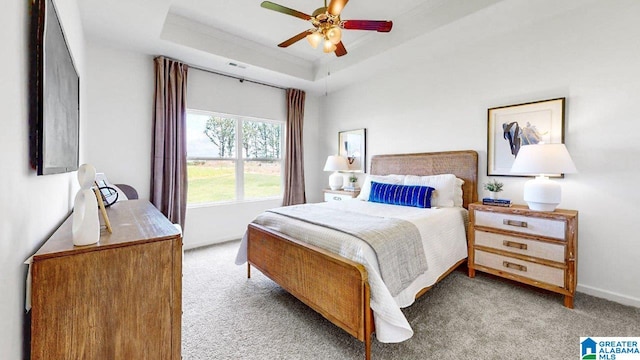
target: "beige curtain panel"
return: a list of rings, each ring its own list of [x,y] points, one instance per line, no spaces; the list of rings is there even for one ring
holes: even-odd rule
[[[171,221],[184,227],[187,199],[186,138],[186,94],[188,65],[162,57],[154,58],[156,76],[155,87],[153,124],[154,128],[152,151],[151,202]]]
[[[287,101],[287,129],[285,157],[285,172],[283,206],[301,204],[306,202],[304,172],[303,139],[303,124],[304,114],[305,92],[297,89],[287,89],[286,93]]]

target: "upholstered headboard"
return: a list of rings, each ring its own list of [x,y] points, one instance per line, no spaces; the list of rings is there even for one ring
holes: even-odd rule
[[[423,176],[428,175],[449,174],[453,174],[464,181],[463,188],[463,205],[466,209],[470,203],[477,201],[478,197],[477,190],[478,164],[478,156],[476,151],[468,150],[463,151],[456,151],[406,154],[384,155],[377,155],[372,157],[370,171],[372,175],[381,175],[398,174]]]

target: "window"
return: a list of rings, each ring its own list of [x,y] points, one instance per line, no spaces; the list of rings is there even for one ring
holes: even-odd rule
[[[187,110],[187,159],[188,181],[188,205],[198,204],[282,197],[282,173],[283,159],[282,155],[283,131],[283,122],[193,110]]]

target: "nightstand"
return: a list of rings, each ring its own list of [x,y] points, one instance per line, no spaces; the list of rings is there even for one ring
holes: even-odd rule
[[[573,301],[577,280],[577,263],[578,211],[558,209],[552,212],[533,211],[522,205],[514,205],[510,207],[491,206],[474,203],[469,205],[468,264],[469,277],[474,277],[477,270],[548,290],[564,295],[564,305],[569,308],[573,308]]]
[[[352,199],[358,196],[360,192],[360,190],[353,191],[339,190],[323,189],[324,195],[324,202],[333,201],[340,201]]]

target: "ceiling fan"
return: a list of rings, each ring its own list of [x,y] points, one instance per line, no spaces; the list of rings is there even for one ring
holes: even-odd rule
[[[340,13],[349,0],[331,0],[327,7],[327,0],[324,0],[324,6],[315,10],[311,15],[276,4],[270,1],[262,1],[261,7],[299,18],[311,22],[313,28],[304,31],[279,44],[278,47],[287,47],[306,37],[313,48],[317,48],[322,40],[324,53],[334,52],[338,57],[348,54],[341,40],[342,34],[341,29],[354,30],[363,30],[383,32],[389,32],[393,25],[392,21],[372,20],[341,20]]]

